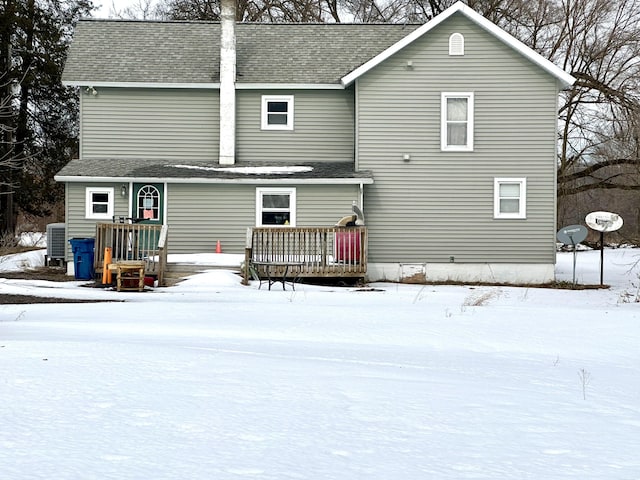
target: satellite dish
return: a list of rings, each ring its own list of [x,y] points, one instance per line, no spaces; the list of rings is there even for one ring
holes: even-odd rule
[[[348,216],[343,217],[334,225],[337,226],[343,227],[345,226],[349,226],[349,224],[355,224],[356,219],[356,215],[350,215]]]
[[[363,225],[365,224],[365,220],[364,215],[361,209],[354,203],[352,206],[352,210],[353,212],[357,217],[356,224],[359,225]]]
[[[562,228],[557,232],[556,237],[558,241],[564,244],[571,245],[576,245],[585,240],[587,236],[588,232],[587,228],[581,225],[570,225]]]
[[[621,228],[623,224],[623,220],[621,216],[614,213],[602,211],[590,212],[584,220],[591,229],[601,232],[612,232]]]

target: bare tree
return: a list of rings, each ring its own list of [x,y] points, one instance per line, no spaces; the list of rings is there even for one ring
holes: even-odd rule
[[[558,170],[559,196],[565,196],[592,189],[640,189],[640,184],[629,181],[627,174],[636,173],[640,162],[637,145],[637,123],[640,112],[640,2],[636,0],[619,0],[614,2],[603,0],[580,0],[565,6],[565,22],[562,28],[565,38],[564,44],[554,50],[554,58],[577,78],[576,84],[566,95],[560,109],[563,130]]]
[[[118,8],[113,0],[112,0],[109,12],[109,17],[120,19],[138,19],[145,20],[157,18],[160,14],[156,0],[138,0],[124,8]]]
[[[296,22],[335,23],[343,21],[365,23],[398,21],[402,16],[401,12],[405,6],[405,0],[381,1],[377,0],[237,0],[236,19],[243,22]],[[219,0],[161,0],[155,13],[160,18],[178,20],[219,20],[220,10]]]

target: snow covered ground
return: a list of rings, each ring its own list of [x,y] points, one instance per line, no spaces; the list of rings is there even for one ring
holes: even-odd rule
[[[54,479],[243,479],[268,480],[301,479],[417,479],[640,479],[640,305],[637,301],[640,249],[606,250],[605,290],[557,290],[528,288],[373,284],[369,290],[298,285],[295,291],[241,286],[235,273],[211,269],[176,286],[143,293],[122,293],[82,287],[83,282],[56,283],[0,279],[0,292],[73,298],[126,299],[120,303],[0,305],[0,478],[9,480]],[[599,251],[578,253],[578,282],[599,284]],[[557,265],[558,279],[571,280],[572,253],[561,253]],[[0,263],[6,271],[24,260],[18,257]]]

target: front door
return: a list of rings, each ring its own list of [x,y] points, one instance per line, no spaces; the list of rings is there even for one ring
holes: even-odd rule
[[[164,203],[164,188],[163,184],[147,184],[135,183],[133,186],[133,195],[132,216],[136,223],[159,225],[163,224],[164,213],[163,209]],[[139,233],[137,245],[141,256],[145,258],[155,252],[158,246],[159,230],[154,230],[142,229]]]
[[[133,195],[132,216],[138,223],[157,224],[162,224],[163,220],[164,188],[162,184],[147,184],[135,183],[133,186]]]

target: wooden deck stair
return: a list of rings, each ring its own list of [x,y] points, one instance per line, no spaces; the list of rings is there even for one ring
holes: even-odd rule
[[[197,264],[181,262],[173,262],[175,263],[168,262],[165,268],[165,273],[164,278],[165,286],[175,285],[189,276],[197,274],[207,270],[218,269],[230,270],[240,272],[240,266],[222,266],[218,264]]]

